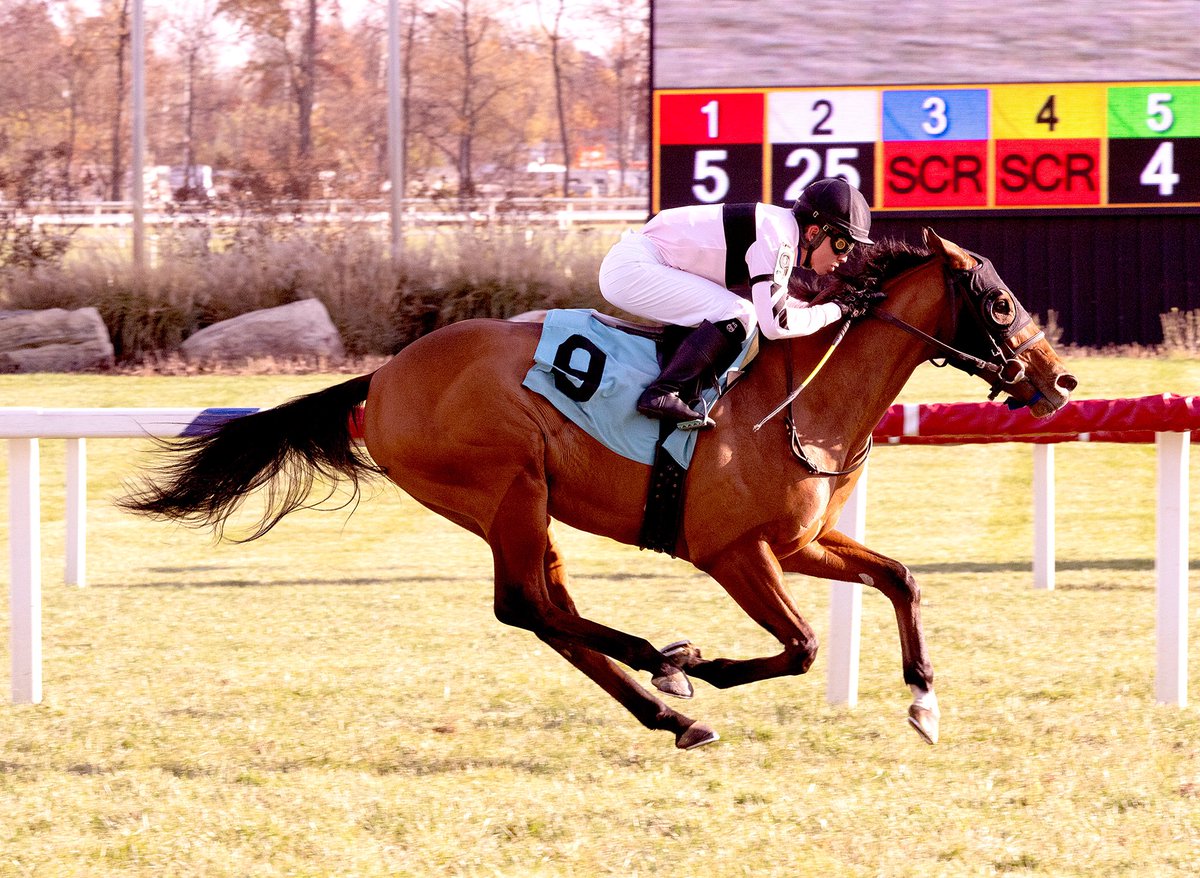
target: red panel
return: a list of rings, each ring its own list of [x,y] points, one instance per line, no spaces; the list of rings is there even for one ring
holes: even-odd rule
[[[883,207],[895,208],[941,207],[945,208],[986,206],[988,201],[988,145],[987,141],[919,142],[884,142],[884,170]]]
[[[878,442],[896,438],[906,444],[965,444],[1020,441],[1044,442],[1073,441],[1085,433],[1093,441],[1126,442],[1152,442],[1156,432],[1192,432],[1200,430],[1200,397],[1162,394],[1132,399],[1072,401],[1050,418],[1036,419],[1025,409],[1011,410],[1001,403],[923,404],[919,406],[918,433],[914,436],[904,435],[904,405],[893,405],[874,431],[874,437]]]
[[[1100,143],[1098,139],[1040,140],[1001,140],[996,143],[996,205],[1075,205],[1100,203]]]
[[[664,95],[660,97],[659,131],[661,144],[705,145],[710,144],[747,144],[762,143],[764,138],[765,95],[761,93]]]

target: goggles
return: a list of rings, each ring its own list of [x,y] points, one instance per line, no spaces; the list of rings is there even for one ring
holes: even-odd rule
[[[845,235],[835,228],[827,225],[822,227],[822,231],[826,234],[829,240],[832,251],[839,256],[850,252],[854,247],[856,243],[853,239]]]

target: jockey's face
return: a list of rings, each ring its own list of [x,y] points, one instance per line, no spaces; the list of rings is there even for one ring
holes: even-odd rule
[[[817,274],[822,276],[827,275],[843,264],[848,260],[852,247],[834,248],[834,234],[825,234],[820,244],[812,253],[811,262],[811,269]],[[809,225],[805,230],[805,241],[808,246],[821,235],[821,229],[816,225]]]

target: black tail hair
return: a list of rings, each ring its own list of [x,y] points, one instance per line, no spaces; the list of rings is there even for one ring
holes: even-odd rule
[[[191,526],[212,528],[218,538],[224,537],[225,523],[252,491],[267,487],[266,509],[251,535],[235,541],[246,542],[263,536],[291,511],[321,503],[307,501],[317,476],[330,484],[328,500],[339,481],[348,481],[352,492],[347,504],[358,501],[361,479],[381,471],[355,444],[351,423],[357,406],[366,400],[372,375],[365,375],[262,411],[229,421],[208,434],[178,440],[163,440],[162,449],[172,460],[135,486],[117,504],[128,511],[153,517],[174,519]]]

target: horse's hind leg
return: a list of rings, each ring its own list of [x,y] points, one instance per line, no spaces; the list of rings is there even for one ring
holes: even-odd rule
[[[904,680],[913,692],[914,700],[909,709],[909,723],[927,743],[937,743],[940,712],[933,689],[933,671],[926,652],[920,614],[920,589],[912,575],[904,565],[870,549],[838,531],[831,530],[795,554],[783,560],[784,569],[814,577],[850,582],[860,581],[881,591],[893,604],[899,628]]]
[[[648,692],[614,662],[604,655],[551,636],[538,635],[547,643],[627,709],[648,729],[672,731],[676,739],[676,746],[682,749],[692,749],[718,740],[718,735],[711,727],[691,719],[672,709]],[[545,559],[545,575],[551,601],[562,610],[578,615],[576,608],[567,590],[567,574],[551,531]]]
[[[547,491],[546,481],[531,470],[516,473],[495,509],[484,535],[492,549],[495,569],[494,611],[500,621],[532,632],[547,642],[556,641],[555,647],[581,648],[606,655],[635,669],[648,671],[655,675],[657,687],[676,694],[691,695],[691,687],[685,675],[649,642],[587,619],[552,600],[545,565],[551,543],[548,530]]]

